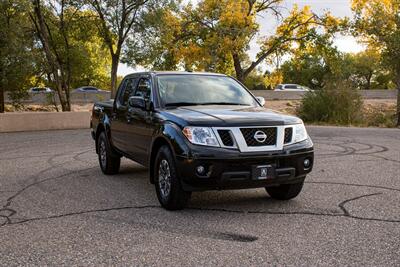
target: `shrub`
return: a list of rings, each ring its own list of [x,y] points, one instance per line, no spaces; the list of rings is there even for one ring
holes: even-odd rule
[[[344,82],[329,83],[321,90],[308,92],[302,100],[297,112],[300,117],[306,122],[325,123],[343,125],[356,124],[360,122],[362,118],[362,108],[363,102],[360,94],[348,83]]]
[[[382,127],[396,127],[396,105],[394,104],[387,104],[384,103],[375,105],[367,104],[366,104],[364,108],[363,119],[363,126]]]

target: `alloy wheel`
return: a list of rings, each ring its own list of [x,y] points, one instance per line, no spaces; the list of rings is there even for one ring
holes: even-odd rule
[[[164,199],[168,198],[169,195],[171,190],[171,176],[169,164],[167,160],[166,159],[162,159],[159,165],[158,175],[158,179],[159,187],[161,195]]]

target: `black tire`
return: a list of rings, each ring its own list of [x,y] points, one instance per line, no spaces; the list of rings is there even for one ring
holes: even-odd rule
[[[97,147],[99,163],[102,171],[104,174],[109,175],[117,174],[119,172],[120,166],[121,157],[113,153],[111,146],[105,134],[105,132],[101,132],[98,138],[97,144],[98,148]]]
[[[188,202],[191,196],[191,192],[184,191],[181,185],[180,180],[177,174],[176,169],[175,161],[173,155],[168,146],[162,146],[159,150],[156,157],[153,168],[154,168],[154,178],[157,197],[162,207],[168,210],[179,210],[184,209]]]
[[[299,182],[301,183],[289,184],[283,184],[279,186],[273,187],[266,187],[266,190],[270,196],[274,199],[281,200],[289,200],[294,198],[298,196],[302,189],[304,182]]]

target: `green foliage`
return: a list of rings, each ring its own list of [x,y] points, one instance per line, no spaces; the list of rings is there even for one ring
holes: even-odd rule
[[[325,80],[335,78],[352,81],[354,87],[358,89],[386,89],[390,88],[393,75],[391,71],[385,67],[378,52],[370,48],[357,54],[346,53],[340,52],[330,44],[331,47],[320,50],[321,48],[304,51],[299,51],[296,56],[283,63],[279,71],[283,72],[283,79],[285,83],[292,83],[304,85],[310,88],[318,90],[324,87]]]
[[[102,88],[109,88],[110,81],[109,72],[111,68],[111,60],[107,48],[99,34],[98,26],[100,22],[95,13],[90,11],[79,11],[76,6],[66,6],[62,17],[64,26],[60,27],[61,21],[61,17],[56,14],[56,10],[49,7],[44,6],[43,9],[46,13],[46,18],[49,30],[51,34],[51,42],[54,52],[60,60],[62,68],[66,73],[69,89],[73,89],[81,86],[90,85]],[[45,85],[55,85],[45,77],[44,77]]]
[[[267,89],[266,83],[266,79],[263,74],[256,72],[252,72],[246,79],[244,83],[247,88],[251,90],[260,90]]]
[[[133,40],[129,43],[129,48],[125,60],[132,65],[137,64],[151,68],[171,70],[178,69],[219,72],[234,75],[242,82],[251,83],[255,76],[248,78],[257,68],[261,63],[266,62],[277,53],[291,53],[294,44],[301,46],[306,42],[310,42],[315,38],[331,36],[329,31],[336,27],[337,20],[328,14],[319,17],[312,13],[308,5],[301,9],[296,6],[292,9],[288,16],[280,20],[280,6],[283,0],[256,0],[252,1],[242,0],[235,1],[201,0],[195,5],[191,4],[179,6],[175,9],[165,9],[153,14],[148,19],[149,23],[147,25],[149,29],[143,39]],[[256,17],[271,12],[276,15],[277,28],[275,34],[261,37],[257,40],[260,26]],[[249,60],[250,43],[256,41],[260,44],[260,50],[254,61]]]
[[[284,83],[290,83],[303,85],[308,87],[312,89],[321,89],[323,86],[325,77],[331,73],[330,66],[325,63],[321,57],[310,55],[302,55],[292,59],[282,64],[280,71],[281,71],[283,75],[283,79]]]
[[[398,90],[397,113],[397,126],[400,126],[400,44],[400,0],[371,0],[367,1],[363,0],[352,0],[352,9],[354,13],[354,18],[352,27],[353,33],[356,36],[362,38],[375,48],[380,50],[382,55],[384,64],[391,69],[394,75],[394,82]]]
[[[27,12],[28,2],[23,0],[6,1],[0,0],[0,92],[9,92],[9,95],[15,105],[19,105],[22,98],[26,97],[26,92],[29,87],[33,85],[32,76],[36,75],[41,72],[39,51],[35,46],[33,33]]]
[[[90,11],[78,11],[78,15],[75,20],[71,23],[70,32],[70,42],[71,73],[71,88],[76,88],[82,86],[90,85],[104,89],[110,89],[110,80],[111,60],[107,48],[99,34],[97,26],[99,22],[94,13]]]
[[[361,110],[363,102],[359,93],[351,87],[351,84],[344,82],[334,83],[336,82],[330,82],[321,90],[310,92],[304,97],[298,110],[298,114],[305,122],[337,124],[342,125],[348,125],[357,123],[361,120],[362,116]]]

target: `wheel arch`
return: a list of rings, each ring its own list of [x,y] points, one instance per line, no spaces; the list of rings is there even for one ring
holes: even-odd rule
[[[158,152],[161,147],[165,145],[169,147],[173,154],[174,154],[174,152],[170,144],[164,136],[158,136],[154,141],[152,145],[151,153],[150,154],[149,167],[150,179],[150,183],[154,184],[154,163]]]
[[[187,156],[189,153],[189,148],[185,142],[185,138],[181,132],[180,128],[175,124],[170,122],[163,125],[161,129],[159,129],[158,134],[153,140],[151,147],[149,158],[149,164],[150,182],[154,184],[154,164],[156,156],[158,151],[163,145],[167,145],[171,151],[174,158],[176,159],[177,156]]]
[[[104,123],[105,122],[100,122],[97,126],[95,134],[95,139],[96,153],[98,153],[98,141],[99,137],[102,132],[106,132],[105,133],[107,139],[110,143],[111,144],[110,132],[110,128],[109,125]]]

